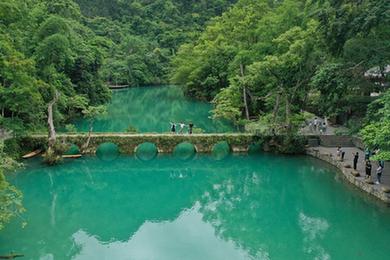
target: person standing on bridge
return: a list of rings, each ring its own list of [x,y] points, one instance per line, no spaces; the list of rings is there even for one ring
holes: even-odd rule
[[[188,132],[191,136],[193,132],[193,130],[194,124],[191,122],[189,124],[189,130]]]
[[[179,124],[180,127],[179,134],[182,134],[184,130],[184,128],[186,125],[182,122],[180,123]]]
[[[176,132],[176,124],[174,122],[170,122],[171,126],[171,130],[172,134],[175,134]]]

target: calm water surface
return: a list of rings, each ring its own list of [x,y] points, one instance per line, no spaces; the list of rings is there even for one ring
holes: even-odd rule
[[[161,87],[150,87],[132,88],[113,91],[112,101],[108,106],[108,114],[97,119],[94,124],[94,132],[126,132],[129,126],[133,126],[140,132],[154,132],[161,133],[170,131],[170,122],[178,123],[182,122],[186,124],[193,122],[196,128],[200,128],[207,132],[232,132],[234,129],[230,123],[219,121],[214,121],[209,118],[212,105],[208,103],[189,99],[185,97],[181,88],[177,86],[165,86]],[[85,120],[80,120],[74,123],[79,131],[88,131],[89,127]]]
[[[389,259],[390,245],[390,210],[357,192],[344,183],[334,169],[315,159],[304,157],[287,157],[260,154],[244,156],[238,155],[217,161],[210,156],[199,156],[187,162],[172,156],[163,156],[148,162],[143,162],[133,157],[122,157],[109,161],[93,157],[85,158],[54,167],[44,167],[37,161],[31,161],[25,169],[10,177],[11,181],[24,192],[24,204],[28,211],[22,215],[24,220],[18,219],[0,232],[0,255],[15,252],[24,254],[26,259],[164,259],[170,260],[197,259],[349,259]],[[21,229],[21,221],[29,223]]]

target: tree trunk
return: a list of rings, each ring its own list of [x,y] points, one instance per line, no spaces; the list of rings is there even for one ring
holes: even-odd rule
[[[88,147],[90,142],[91,136],[93,129],[93,121],[91,121],[90,124],[88,135],[87,141],[86,142],[83,146],[82,148],[82,152],[83,154]]]
[[[290,130],[291,126],[291,109],[289,100],[288,95],[289,94],[285,93],[285,109],[286,123],[287,129]]]
[[[245,84],[242,82],[243,86],[243,98],[244,102],[245,110],[246,119],[249,120],[250,118],[250,116],[248,106],[246,88]],[[244,75],[244,67],[242,63],[240,63],[240,68],[241,76],[243,82]]]
[[[49,134],[48,143],[49,147],[47,148],[51,149],[53,148],[56,142],[56,134],[53,117],[53,107],[58,100],[59,96],[59,92],[57,90],[52,101],[49,102],[48,107],[48,122]]]
[[[277,118],[277,114],[279,110],[280,102],[280,93],[277,93],[275,104],[273,112],[273,120],[275,124]]]

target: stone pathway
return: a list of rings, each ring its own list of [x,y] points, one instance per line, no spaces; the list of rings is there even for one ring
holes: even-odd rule
[[[326,135],[334,135],[338,132],[347,133],[348,131],[348,129],[344,127],[340,126],[332,125],[329,121],[325,130],[321,132],[319,129],[320,128],[314,129],[313,125],[312,127],[309,126],[309,122],[306,122],[305,126],[300,129],[300,133],[303,135],[321,135],[319,134]],[[318,124],[321,125],[326,120],[317,116]],[[310,120],[312,124],[314,121],[314,117],[312,120]]]
[[[332,164],[340,169],[344,175],[350,182],[358,187],[363,190],[387,203],[390,203],[390,194],[386,190],[390,188],[390,162],[385,162],[385,166],[384,171],[382,175],[382,183],[377,185],[378,184],[367,184],[365,177],[365,172],[364,151],[358,148],[341,148],[345,153],[344,161],[342,163],[337,157],[337,147],[321,147],[313,147],[307,149],[307,153],[322,160],[324,160]],[[359,159],[357,167],[357,170],[361,176],[357,177],[353,176],[353,169],[345,167],[345,166],[349,165],[353,168],[353,157],[356,152],[359,152]],[[372,171],[371,175],[374,182],[376,181],[376,170],[378,166],[378,162],[374,161],[372,163]]]

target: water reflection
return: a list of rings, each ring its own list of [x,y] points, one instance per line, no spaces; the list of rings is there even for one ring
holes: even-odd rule
[[[245,251],[239,248],[231,241],[224,241],[215,236],[213,226],[203,221],[202,216],[198,210],[200,205],[195,205],[192,209],[184,210],[174,221],[154,222],[148,221],[144,222],[137,232],[126,241],[114,241],[107,243],[100,241],[98,237],[91,235],[81,229],[72,236],[76,247],[80,249],[72,259],[78,260],[87,259],[96,259],[97,254],[100,259],[169,259],[173,260],[192,259],[196,260],[201,259],[249,259],[250,257]],[[185,245],[180,242],[185,240]]]
[[[283,157],[260,154],[253,156],[230,156],[227,160],[217,161],[210,156],[198,156],[190,161],[184,161],[172,156],[162,156],[147,163],[132,157],[119,156],[114,162],[106,162],[94,157],[71,161],[63,165],[47,168],[35,161],[11,180],[24,191],[27,210],[24,216],[29,225],[21,230],[19,219],[7,227],[0,235],[0,256],[12,251],[25,254],[25,259],[292,259],[386,259],[387,242],[390,238],[389,209],[376,207],[367,203],[354,193],[345,188],[345,184],[335,181],[333,170],[320,162],[304,157]]]
[[[211,104],[194,100],[190,100],[184,96],[183,92],[180,87],[174,86],[167,86],[163,87],[152,87],[134,88],[115,91],[113,93],[112,101],[108,108],[108,114],[99,118],[94,124],[94,132],[126,132],[129,126],[135,127],[139,132],[154,132],[161,133],[170,131],[170,122],[174,122],[178,123],[183,122],[187,124],[191,122],[195,123],[195,128],[200,128],[208,132],[230,132],[234,130],[232,126],[226,122],[220,121],[214,121],[210,119],[210,111],[212,108]],[[75,123],[78,131],[88,131],[89,127],[85,120],[80,120]],[[184,132],[189,132],[187,127]]]

